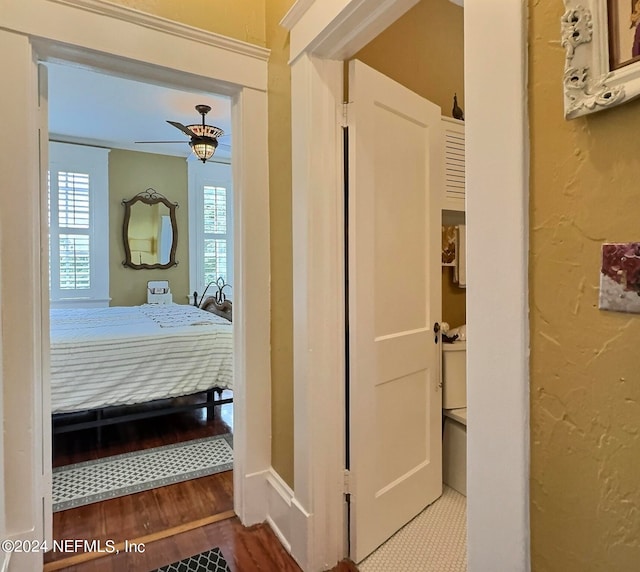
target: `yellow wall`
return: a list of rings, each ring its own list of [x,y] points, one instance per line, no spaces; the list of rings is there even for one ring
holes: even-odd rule
[[[606,241],[639,241],[640,233],[638,221],[640,195],[637,141],[640,128],[640,100],[568,122],[563,119],[562,90],[564,51],[560,45],[559,24],[563,9],[562,2],[530,2],[529,102],[531,135],[530,248],[531,383],[531,511],[533,571],[538,572],[634,572],[640,566],[640,486],[640,381],[638,353],[640,322],[638,316],[597,310],[601,244]]]
[[[269,145],[271,246],[271,333],[272,373],[272,466],[288,484],[293,487],[293,296],[291,173],[291,94],[289,58],[289,35],[278,23],[292,4],[291,0],[269,0],[267,4],[266,19],[267,46],[272,50],[269,62]]]
[[[177,303],[188,303],[189,284],[188,235],[188,207],[187,166],[185,158],[114,149],[109,154],[109,193],[110,283],[111,306],[128,306],[146,303],[146,289],[148,280],[168,280],[173,294],[173,301]],[[179,206],[176,210],[178,237],[176,260],[179,264],[172,268],[164,270],[134,269],[121,265],[125,257],[122,232],[125,208],[120,202],[124,199],[129,199],[148,188],[152,188],[164,196],[171,202],[177,202]]]
[[[112,2],[179,22],[251,43],[264,47],[266,43],[265,28],[265,0],[111,0]]]
[[[464,78],[463,9],[446,0],[422,0],[403,16],[355,55],[355,57],[441,107],[443,115],[451,117],[453,95],[457,92],[459,105],[464,107]]]
[[[452,328],[457,327],[466,323],[466,289],[460,287],[453,282],[453,267],[442,267],[442,320],[450,324]]]

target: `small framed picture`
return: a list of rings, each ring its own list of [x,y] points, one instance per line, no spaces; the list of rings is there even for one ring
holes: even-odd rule
[[[599,308],[603,310],[636,313],[640,313],[640,242],[630,242],[626,243],[608,243],[602,245],[602,255],[600,283]]]

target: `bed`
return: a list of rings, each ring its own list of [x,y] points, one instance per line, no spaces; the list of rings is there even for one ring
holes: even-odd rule
[[[214,393],[233,388],[232,363],[233,344],[230,305],[223,309],[210,302],[208,311],[192,306],[173,304],[145,304],[141,306],[86,309],[51,309],[51,408],[55,419],[67,414],[96,410],[96,420],[71,425],[54,426],[54,433],[109,424],[102,413],[109,408],[153,402],[206,392],[208,401],[200,405],[212,406],[224,400],[214,400]]]

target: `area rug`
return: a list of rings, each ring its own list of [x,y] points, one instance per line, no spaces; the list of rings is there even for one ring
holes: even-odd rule
[[[210,550],[173,563],[159,568],[151,572],[230,572],[228,565],[221,553],[220,548],[215,548]]]
[[[231,470],[233,465],[232,434],[226,434],[213,437],[198,439],[175,444],[107,457],[101,459],[64,466],[53,469],[53,511],[55,512],[89,504],[221,472]]]

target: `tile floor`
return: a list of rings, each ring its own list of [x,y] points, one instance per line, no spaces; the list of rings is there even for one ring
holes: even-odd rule
[[[466,497],[445,485],[443,494],[437,501],[428,507],[367,558],[358,565],[360,572],[467,572],[466,541]]]

